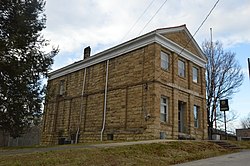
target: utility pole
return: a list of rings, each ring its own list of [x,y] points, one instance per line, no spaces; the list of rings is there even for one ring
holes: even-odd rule
[[[211,53],[212,59],[214,59],[213,44],[213,35],[212,28],[210,28],[210,35],[211,39],[210,37],[211,42],[210,40],[211,44],[211,51],[210,49]],[[214,110],[212,110],[214,113],[214,119],[215,129],[217,129],[216,114],[216,107],[215,105]],[[213,89],[214,87],[213,91],[215,92],[215,85],[213,85]],[[212,71],[213,73],[215,72],[213,71]],[[215,95],[215,93],[213,94]],[[215,98],[215,96],[213,97]],[[214,64],[213,65],[214,67]]]
[[[249,75],[249,80],[250,78],[250,58],[248,58],[248,63]]]
[[[226,111],[224,111],[224,117],[225,131],[225,139],[228,140],[227,130],[226,119]]]

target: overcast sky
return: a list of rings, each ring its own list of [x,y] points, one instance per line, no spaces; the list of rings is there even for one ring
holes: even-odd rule
[[[54,46],[59,45],[60,50],[59,54],[55,57],[55,62],[53,66],[53,70],[60,68],[74,62],[82,59],[82,52],[85,47],[91,46],[92,50],[92,55],[128,40],[156,29],[161,28],[181,25],[185,24],[193,35],[197,29],[213,7],[217,0],[168,0],[156,15],[156,12],[166,0],[72,0],[47,0],[45,11],[47,18],[47,27],[43,32],[46,39],[49,39]],[[223,44],[225,49],[233,51],[237,54],[237,59],[242,65],[245,76],[244,83],[239,92],[230,102],[230,108],[240,114],[239,120],[250,112],[250,82],[248,77],[246,60],[250,55],[250,4],[249,0],[220,0],[218,4],[199,31],[194,37],[199,45],[206,39],[210,39],[210,28],[213,28],[213,40],[220,40]],[[149,21],[155,15],[150,23],[146,26]],[[131,31],[131,27],[135,24],[134,28]]]

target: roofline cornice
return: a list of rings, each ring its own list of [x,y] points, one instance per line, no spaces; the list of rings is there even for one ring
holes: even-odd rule
[[[178,55],[184,58],[193,62],[199,66],[203,67],[204,68],[205,68],[206,60],[204,60],[191,52],[175,43],[172,41],[166,38],[160,34],[156,34],[157,38],[156,41],[164,47],[165,47],[171,51],[175,52]]]
[[[101,52],[89,57],[89,58],[79,61],[49,73],[49,80],[51,80],[65,75],[85,68],[99,63],[108,60],[122,55],[134,50],[145,46],[153,43],[157,43],[181,56],[186,59],[192,61],[199,66],[205,68],[206,61],[200,58],[194,54],[187,50],[161,35],[161,34],[157,33],[157,30],[156,30],[136,38],[129,41],[116,46]]]
[[[199,53],[202,57],[204,59],[207,61],[207,59],[203,52],[196,41],[191,34],[186,27],[186,25],[185,24],[180,26],[168,28],[158,29],[156,30],[158,34],[170,33],[180,31],[185,31],[185,32],[194,44],[197,49]]]
[[[101,52],[89,57],[89,58],[74,63],[49,73],[49,79],[52,79],[57,78],[70,73],[74,72],[93,65],[104,61],[110,59],[114,58],[134,50],[147,45],[155,42],[155,31],[152,31],[152,32],[131,40],[122,44],[118,45],[114,47]]]

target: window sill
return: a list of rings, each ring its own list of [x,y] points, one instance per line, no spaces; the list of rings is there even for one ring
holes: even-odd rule
[[[184,80],[186,80],[186,78],[187,77],[183,76],[178,75],[178,77]]]
[[[194,130],[201,132],[203,131],[203,129],[199,127],[194,127]]]
[[[161,68],[161,70],[165,71],[166,72],[170,73],[169,67],[168,69]]]
[[[197,82],[192,81],[195,85],[199,85],[201,83],[199,81]]]
[[[165,125],[169,126],[172,125],[168,122],[164,122],[160,121],[160,125],[164,125],[167,126]]]

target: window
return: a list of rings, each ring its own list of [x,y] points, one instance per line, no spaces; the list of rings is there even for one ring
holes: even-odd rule
[[[194,106],[194,127],[197,128],[199,127],[199,107],[195,105]]]
[[[163,122],[167,122],[168,116],[168,99],[165,97],[161,97],[161,101],[160,116],[160,121]]]
[[[60,81],[59,90],[59,95],[63,95],[65,92],[65,86],[64,88],[65,84],[64,86],[65,82],[66,81],[62,80]]]
[[[179,60],[178,61],[178,75],[182,77],[185,77],[185,63],[183,61]]]
[[[169,55],[167,53],[163,52],[161,52],[161,68],[167,70],[168,70],[169,64]]]
[[[195,67],[193,67],[193,82],[198,83],[198,69]]]

